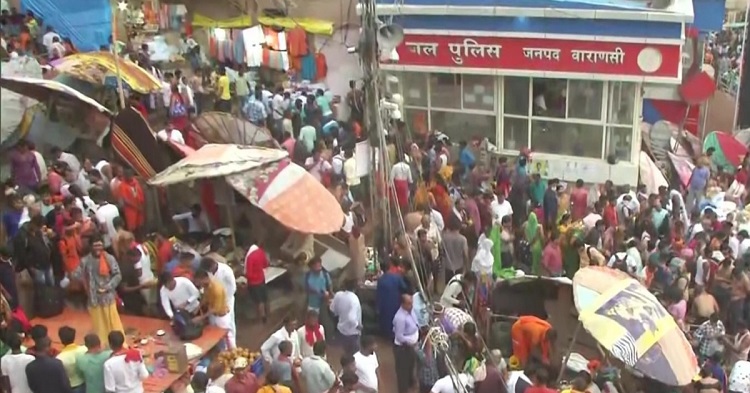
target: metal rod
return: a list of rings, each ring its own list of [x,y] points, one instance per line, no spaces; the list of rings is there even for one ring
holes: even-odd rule
[[[746,3],[745,17],[742,38],[740,55],[739,56],[739,64],[737,90],[733,92],[735,93],[735,102],[732,126],[734,128],[730,131],[733,132],[738,128],[738,120],[740,101],[740,92],[742,84],[744,65],[744,59],[748,34],[748,19],[750,16],[750,1]],[[721,75],[718,75],[719,81],[721,80]],[[715,73],[719,73],[717,69]],[[733,86],[732,88],[729,90],[733,90]]]
[[[120,11],[116,6],[113,13],[113,24],[112,35],[111,52],[113,56],[116,73],[118,94],[119,96],[120,109],[126,108],[125,98],[121,74],[119,56],[117,49],[117,35],[118,15]]]
[[[556,386],[561,380],[565,370],[573,348],[577,341],[578,335],[580,331],[583,323],[579,321],[577,324],[572,338],[562,362],[560,370],[557,377]]]

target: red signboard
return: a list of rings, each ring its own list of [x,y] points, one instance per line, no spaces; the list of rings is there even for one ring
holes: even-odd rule
[[[678,78],[681,59],[681,46],[677,45],[546,39],[485,37],[475,36],[408,35],[397,49],[399,56],[398,64],[402,65],[510,70],[624,75],[632,76]]]

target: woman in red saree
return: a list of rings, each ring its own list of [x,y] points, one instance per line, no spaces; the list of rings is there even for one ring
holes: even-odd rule
[[[125,168],[123,176],[118,185],[116,194],[120,199],[120,204],[123,209],[126,227],[129,231],[134,232],[145,223],[145,216],[144,212],[145,204],[145,195],[141,186],[133,176],[133,171]]]
[[[179,90],[178,86],[172,86],[172,90],[170,99],[169,116],[169,121],[173,127],[181,132],[183,136],[183,140],[186,140],[187,132],[187,128],[189,124],[189,119],[188,108],[182,95]]]

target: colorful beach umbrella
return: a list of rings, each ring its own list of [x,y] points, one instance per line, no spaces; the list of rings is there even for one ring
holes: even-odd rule
[[[90,52],[70,55],[54,61],[51,64],[56,72],[67,74],[79,79],[100,85],[116,86],[116,79],[118,75],[131,90],[144,94],[161,90],[162,85],[158,78],[136,64],[123,58],[116,59],[111,52]]]
[[[578,270],[573,279],[573,288],[575,305],[579,313],[579,320],[585,330],[589,332],[606,350],[623,363],[650,378],[671,386],[683,386],[689,384],[698,371],[697,360],[690,344],[684,334],[679,328],[674,319],[654,295],[644,286],[624,272],[605,267],[589,267]]]
[[[736,139],[732,134],[719,131],[713,131],[704,139],[703,150],[705,152],[710,148],[714,148],[714,152],[711,158],[713,162],[716,166],[722,166],[723,170],[728,173],[734,173],[739,165],[741,164],[742,160],[748,152],[748,147]]]

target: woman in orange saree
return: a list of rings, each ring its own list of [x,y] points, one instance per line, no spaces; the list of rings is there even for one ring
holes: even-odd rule
[[[145,223],[145,194],[140,184],[133,176],[132,170],[126,169],[122,178],[118,185],[116,194],[120,199],[121,205],[124,215],[126,227],[129,231],[134,232]]]
[[[450,195],[443,179],[438,174],[437,180],[434,185],[431,189],[431,193],[434,199],[435,204],[435,208],[440,212],[443,217],[445,223],[447,223],[452,213],[452,201]]]

